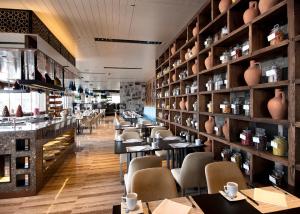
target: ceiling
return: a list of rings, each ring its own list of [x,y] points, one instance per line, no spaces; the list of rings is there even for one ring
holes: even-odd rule
[[[77,67],[81,72],[82,80],[82,84],[92,88],[118,90],[120,81],[146,81],[154,76],[155,64],[155,59],[167,45],[193,16],[206,0],[1,0],[0,5],[1,8],[9,8],[28,9],[33,10],[76,58]],[[123,39],[161,41],[163,45],[151,45],[99,42],[93,41],[95,37]],[[105,67],[137,67],[142,69],[129,70],[131,69],[105,69]]]

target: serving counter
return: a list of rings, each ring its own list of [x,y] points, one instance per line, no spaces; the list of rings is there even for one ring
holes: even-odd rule
[[[12,126],[0,126],[0,198],[4,198],[26,196],[35,195],[43,186],[65,159],[68,153],[73,153],[75,146],[74,139],[76,123],[74,118],[68,118],[64,120],[59,119],[34,123],[28,123],[16,124]]]

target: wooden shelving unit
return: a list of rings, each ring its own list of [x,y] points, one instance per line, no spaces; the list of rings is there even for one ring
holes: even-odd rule
[[[282,0],[268,11],[258,16],[250,23],[245,25],[243,21],[243,13],[249,6],[249,0],[244,1],[240,0],[232,4],[228,11],[221,14],[218,9],[219,0],[208,0],[183,29],[178,33],[176,38],[156,61],[156,94],[157,120],[163,122],[177,135],[183,130],[204,140],[211,139],[213,143],[212,148],[216,161],[221,159],[220,152],[225,148],[230,148],[235,151],[241,152],[244,160],[249,160],[250,168],[247,178],[251,184],[268,183],[268,175],[274,167],[275,163],[283,165],[285,173],[284,183],[294,186],[300,179],[300,146],[297,140],[300,136],[300,100],[297,96],[300,91],[300,72],[296,70],[300,65],[300,33],[299,20],[300,2],[295,0]],[[245,146],[240,143],[239,136],[243,129],[248,128],[254,129],[258,127],[266,130],[268,143],[279,133],[288,139],[288,156],[282,157],[273,155],[271,151],[261,151],[252,146]],[[277,82],[270,83],[262,77],[260,84],[249,87],[244,80],[244,72],[249,66],[250,59],[261,63],[264,68],[275,62],[286,62],[286,66],[282,70],[282,79]],[[274,96],[274,91],[277,87],[284,90],[288,101],[288,115],[282,120],[275,120],[271,118],[267,108],[267,101]],[[248,97],[250,101],[250,116],[221,113],[220,105],[224,100],[228,100],[232,105],[232,100],[239,96]],[[206,133],[204,125],[209,116],[213,116],[219,126],[224,120],[228,121],[230,132],[228,140],[221,136]],[[224,51],[249,41],[249,51],[241,56],[223,63],[219,59]],[[277,45],[270,45],[266,38],[277,23],[285,29],[285,39]],[[227,86],[218,90],[207,91],[206,84],[209,79],[213,79],[217,74],[227,80]],[[209,47],[205,47],[204,42],[209,37],[214,37],[225,25],[228,30],[228,34],[213,42]],[[204,62],[210,51],[213,56],[213,67],[206,70]],[[197,118],[198,128],[187,127],[186,118]],[[186,53],[194,47],[196,41],[199,47],[197,53],[185,59]],[[196,93],[186,93],[186,85],[191,86],[195,81],[198,89]],[[182,99],[189,102],[188,109],[181,110],[179,104]],[[191,34],[197,22],[199,26],[199,32],[196,37]],[[195,75],[191,69],[197,59],[197,71]],[[208,112],[207,104],[212,101],[212,111]],[[171,53],[174,42],[176,47],[175,54]],[[176,115],[180,117],[180,121],[173,121]],[[198,105],[197,109],[192,108],[195,101]],[[179,74],[186,72],[184,77],[179,78]]]

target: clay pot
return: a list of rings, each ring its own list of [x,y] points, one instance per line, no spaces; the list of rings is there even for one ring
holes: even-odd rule
[[[173,43],[173,45],[171,49],[171,54],[174,55],[176,51],[176,43]]]
[[[272,119],[280,120],[285,118],[287,111],[287,104],[285,94],[282,90],[283,89],[275,89],[275,96],[271,99],[268,102],[268,108],[269,112],[271,115]]]
[[[208,134],[213,134],[215,124],[214,119],[212,116],[209,116],[209,118],[205,123],[205,129]]]
[[[204,150],[206,152],[212,152],[212,143],[211,139],[207,139],[207,141],[203,144],[205,145]]]
[[[205,63],[206,70],[207,69],[211,69],[213,66],[213,57],[211,52],[209,52],[209,54],[207,58],[206,58],[204,63]]]
[[[219,11],[222,13],[228,10],[228,9],[232,3],[232,0],[220,0],[219,7]]]
[[[255,62],[255,60],[252,60],[251,59],[249,68],[244,72],[244,78],[248,86],[252,86],[257,84],[261,81],[260,80],[262,74],[261,67],[260,63]]]
[[[199,31],[199,26],[198,22],[197,22],[195,27],[193,28],[192,33],[193,37],[196,37],[198,35]]]
[[[195,44],[193,48],[192,49],[192,53],[194,57],[199,51],[199,47],[198,42],[195,42]]]
[[[23,113],[21,105],[19,105],[16,112],[16,117],[23,117],[24,114]]]
[[[224,122],[224,124],[222,128],[223,133],[226,140],[229,140],[229,126],[227,118]]]
[[[259,3],[259,5],[258,6],[261,14],[266,12],[267,11],[279,2],[279,0],[260,0]]]
[[[189,104],[188,99],[185,103],[185,107],[187,111],[188,110]]]
[[[255,1],[250,1],[249,4],[249,8],[244,12],[243,17],[244,23],[247,24],[253,20],[253,19],[259,15],[259,11],[258,9],[257,2]]]
[[[181,101],[180,100],[179,106],[181,110],[185,110],[185,101],[183,97]]]
[[[195,60],[195,62],[192,66],[192,70],[193,74],[197,74],[198,72],[198,60]]]
[[[175,72],[172,76],[172,81],[175,82],[176,80],[176,74]]]

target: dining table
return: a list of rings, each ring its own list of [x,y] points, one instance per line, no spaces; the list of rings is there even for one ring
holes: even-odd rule
[[[275,206],[272,212],[272,205],[267,205],[263,203],[259,202],[259,206],[255,207],[249,199],[247,198],[243,200],[235,201],[229,201],[219,193],[213,194],[203,194],[192,196],[180,197],[169,200],[171,200],[178,203],[189,206],[191,207],[190,214],[247,214],[271,213],[278,214],[280,213],[285,214],[300,214],[300,203],[299,194],[299,190],[296,194],[294,191],[284,190],[280,188],[276,187],[269,186],[264,188],[273,189],[274,191],[289,195],[295,198],[295,200],[293,208],[285,208],[285,209]],[[143,210],[144,211],[140,213],[151,214],[159,206],[162,200],[153,201],[146,203],[142,203]],[[114,205],[112,210],[112,214],[116,214],[127,213],[122,210],[121,205]],[[289,187],[290,190],[295,188]],[[279,211],[273,211],[277,209]]]

